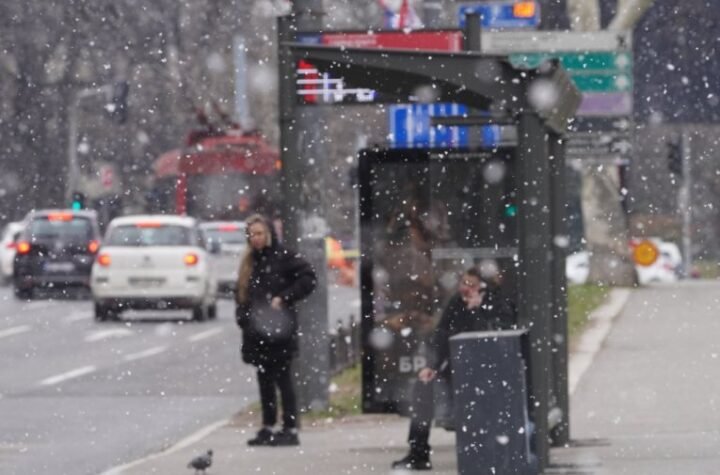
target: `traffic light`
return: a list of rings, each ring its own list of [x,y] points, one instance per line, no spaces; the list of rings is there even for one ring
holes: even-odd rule
[[[124,124],[127,120],[127,98],[129,90],[129,83],[126,81],[118,81],[113,86],[113,90],[109,109],[111,118],[119,124]]]
[[[71,209],[76,210],[81,210],[85,208],[85,197],[84,193],[80,192],[73,192],[72,195],[71,205]]]
[[[682,153],[682,145],[680,141],[676,139],[667,141],[667,148],[668,168],[671,173],[682,177],[682,168],[683,170],[682,161],[683,160]]]

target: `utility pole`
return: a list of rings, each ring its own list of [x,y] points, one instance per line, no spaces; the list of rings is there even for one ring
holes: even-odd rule
[[[691,137],[688,132],[687,128],[683,127],[680,135],[681,147],[681,153],[682,175],[678,198],[678,205],[682,218],[682,233],[683,273],[686,278],[690,275],[692,267],[691,228],[692,213],[691,204],[691,188],[692,184],[691,169]]]

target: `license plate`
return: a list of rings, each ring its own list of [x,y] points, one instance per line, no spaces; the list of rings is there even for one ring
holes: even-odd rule
[[[45,270],[49,272],[70,272],[75,270],[75,265],[70,262],[49,262],[45,264]]]
[[[140,286],[160,286],[164,284],[166,279],[162,278],[135,277],[128,278],[129,285]]]

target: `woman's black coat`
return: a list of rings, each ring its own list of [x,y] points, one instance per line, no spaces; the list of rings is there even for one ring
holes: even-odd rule
[[[241,349],[243,361],[252,365],[270,364],[277,362],[284,362],[296,356],[298,351],[298,322],[295,304],[306,297],[314,290],[316,283],[316,276],[310,264],[294,252],[288,250],[277,244],[253,252],[253,268],[248,288],[248,297],[246,302],[238,304],[236,308],[236,320],[243,332]],[[275,297],[281,297],[292,321],[292,330],[289,339],[271,342],[256,334],[249,324],[253,306],[268,304]]]

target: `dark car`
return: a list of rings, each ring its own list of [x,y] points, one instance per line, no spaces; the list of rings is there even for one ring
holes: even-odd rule
[[[14,263],[13,279],[15,294],[18,298],[32,298],[35,289],[39,287],[52,288],[79,287],[89,288],[90,276],[93,262],[100,245],[100,232],[96,212],[88,210],[40,210],[30,212],[24,221],[26,225],[17,242]]]

